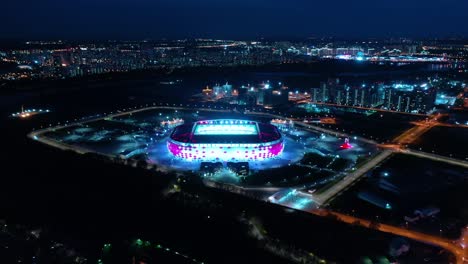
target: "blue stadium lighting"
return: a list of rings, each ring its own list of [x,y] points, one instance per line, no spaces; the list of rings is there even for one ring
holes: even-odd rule
[[[307,198],[300,198],[299,200],[298,198],[295,202],[294,201],[293,208],[298,209],[303,209],[313,201]]]
[[[297,193],[297,191],[298,190],[294,189],[292,190],[278,200],[279,203],[283,203],[284,202],[291,197]]]

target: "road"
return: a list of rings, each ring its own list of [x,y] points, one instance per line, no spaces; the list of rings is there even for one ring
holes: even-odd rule
[[[351,138],[352,136],[348,134],[338,131],[324,128],[310,123],[306,123],[299,120],[295,118],[289,118],[282,116],[277,115],[268,113],[254,112],[248,112],[247,115],[258,115],[270,117],[274,118],[283,119],[294,121],[294,124],[306,129],[306,130],[310,130],[322,132],[327,134],[334,135],[338,137],[346,137]],[[379,144],[375,141],[360,137],[358,137],[357,140],[365,142],[371,144]]]
[[[443,115],[437,114],[429,117],[423,121],[413,123],[415,126],[407,130],[395,138],[391,144],[378,145],[385,150],[374,157],[355,171],[345,177],[336,184],[320,194],[313,194],[313,201],[320,206],[326,204],[339,194],[347,189],[369,171],[395,153],[402,153],[412,155],[461,166],[468,167],[468,162],[454,159],[433,154],[407,149],[406,145],[410,144],[421,137],[425,133],[435,126],[446,125],[437,120]],[[448,239],[390,225],[359,218],[324,209],[302,209],[308,212],[323,217],[332,217],[337,220],[348,224],[361,226],[404,237],[425,243],[440,247],[450,252],[455,256],[457,264],[463,264],[468,263],[468,247],[465,246],[468,239],[468,228],[462,233],[462,237],[458,240],[452,241]],[[326,129],[301,122],[294,121],[302,126],[312,128],[322,132],[344,136],[349,136],[347,134]],[[392,111],[381,110],[381,111],[392,112]],[[282,204],[284,207],[289,205]]]
[[[318,194],[314,194],[314,201],[320,206],[325,205],[333,199],[337,195],[345,190],[367,173],[394,153],[390,150],[384,150],[353,172],[344,177],[344,178],[334,185],[326,190],[322,193]]]
[[[442,115],[438,114],[433,116],[425,121],[415,123],[416,126],[409,129],[394,139],[392,144],[380,145],[386,150],[366,163],[366,164],[320,195],[314,195],[314,201],[320,204],[324,204],[338,194],[343,191],[368,171],[387,158],[396,152],[417,156],[468,168],[468,162],[428,153],[408,149],[404,146],[412,143],[425,133],[435,126],[442,125],[438,120]],[[308,211],[318,216],[332,217],[339,221],[354,225],[358,225],[378,230],[383,232],[405,237],[425,243],[434,245],[446,249],[454,255],[458,264],[468,263],[468,247],[465,246],[468,239],[468,231],[462,232],[462,237],[458,240],[453,241],[443,238],[406,229],[355,217],[328,210],[320,209],[313,209]]]
[[[411,128],[407,130],[393,140],[393,142],[399,144],[403,145],[407,145],[412,143],[415,141],[422,135],[428,131],[433,127],[436,125],[432,123],[425,125],[418,125]]]
[[[461,166],[467,168],[468,168],[468,162],[466,161],[456,159],[439,155],[409,149],[405,149],[400,152],[404,154],[412,155],[437,161],[447,163],[454,165]]]
[[[91,152],[95,153],[112,158],[115,156],[104,153],[99,153],[94,150],[90,150],[76,145],[71,145],[43,136],[46,133],[70,127],[75,126],[81,126],[84,124],[93,122],[105,119],[113,118],[121,116],[130,115],[140,112],[155,109],[169,109],[178,110],[189,109],[193,110],[193,109],[184,107],[170,106],[150,106],[146,107],[134,109],[130,109],[127,111],[118,111],[117,113],[108,115],[98,116],[94,118],[72,122],[67,122],[64,124],[32,131],[27,136],[32,139],[42,143],[48,145],[55,147],[62,150],[70,150],[75,152],[79,154],[83,154]],[[230,110],[217,109],[205,108],[198,108],[203,111],[218,112],[230,112]]]
[[[455,240],[453,241],[448,239],[419,232],[403,228],[368,220],[328,210],[320,209],[314,209],[307,212],[323,217],[330,217],[342,222],[353,225],[357,225],[372,229],[375,229],[383,232],[408,238],[428,244],[440,247],[452,253],[455,257],[458,264],[468,263],[468,247],[464,247],[464,242],[468,236],[468,232],[464,232],[459,240]]]
[[[407,130],[395,138],[392,143],[388,144],[379,145],[384,151],[374,157],[365,164],[345,177],[339,182],[320,194],[313,194],[313,200],[317,205],[321,206],[325,205],[335,197],[358,181],[362,176],[389,157],[395,153],[401,153],[448,163],[468,168],[468,162],[428,153],[407,149],[406,146],[412,143],[433,127],[446,124],[438,122],[438,119],[443,115],[437,114],[431,116],[424,121],[416,122],[412,122],[415,126]],[[440,247],[450,252],[455,256],[457,264],[461,264],[468,263],[468,247],[465,246],[468,239],[468,230],[462,233],[462,237],[458,240],[453,241],[443,238],[407,229],[355,217],[324,209],[317,209],[312,207],[304,210],[313,214],[324,217],[331,217],[337,220],[348,224],[357,225],[408,238],[436,246]],[[330,133],[337,133],[326,129],[317,128],[317,130]],[[307,127],[311,125],[303,123],[302,125]],[[288,206],[284,203],[283,206]],[[338,133],[344,135],[344,133]]]
[[[355,183],[364,175],[393,154],[397,152],[414,155],[422,157],[468,167],[468,162],[457,160],[432,154],[416,151],[406,149],[404,146],[413,142],[433,127],[440,124],[437,120],[441,115],[433,115],[430,119],[415,123],[416,126],[409,129],[393,140],[393,144],[380,145],[384,150],[371,159],[355,171],[349,174],[336,184],[320,194],[313,195],[314,202],[319,205],[325,205],[332,199]],[[324,209],[310,209],[304,211],[323,217],[332,217],[336,220],[355,225],[357,224],[364,227],[378,230],[384,232],[405,237],[426,243],[441,247],[453,253],[457,260],[457,264],[468,263],[468,255],[467,251],[468,247],[465,247],[465,236],[468,240],[468,232],[465,232],[461,239],[456,241],[452,241],[442,238],[410,230],[355,217]],[[95,121],[107,118],[111,118],[130,114],[151,109],[165,108],[168,109],[187,109],[183,107],[156,106],[149,107],[131,110],[102,117],[98,117],[80,122],[68,123],[65,125],[43,129],[31,132],[28,137],[46,144],[51,145],[60,149],[67,149],[75,151],[82,154],[90,151],[76,146],[68,145],[58,141],[42,136],[46,132]],[[347,134],[319,127],[296,120],[295,122],[303,127],[308,128],[331,134],[348,137]],[[251,112],[247,114],[259,114],[275,118],[284,118],[284,117],[266,113],[257,113]],[[200,108],[200,110],[206,111],[229,112],[230,110]],[[371,143],[376,142],[363,138],[358,139]],[[258,191],[278,191],[274,188],[266,190],[264,189]],[[245,191],[253,191],[251,190],[245,189]]]
[[[431,118],[424,121],[414,122],[415,126],[411,128],[404,132],[400,135],[395,138],[392,143],[388,144],[383,144],[379,145],[379,147],[401,153],[416,156],[450,164],[464,167],[468,167],[468,162],[466,161],[456,159],[435,154],[408,149],[406,146],[413,143],[418,139],[425,133],[435,126],[443,126],[458,127],[462,128],[466,126],[462,125],[448,125],[440,122],[437,120],[445,115],[437,114],[431,116]]]

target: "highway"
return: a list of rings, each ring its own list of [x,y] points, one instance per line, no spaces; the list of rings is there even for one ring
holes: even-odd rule
[[[431,116],[431,119],[425,120],[427,121],[414,122],[412,123],[416,125],[404,132],[393,140],[393,143],[389,144],[383,144],[378,146],[385,149],[390,149],[396,152],[416,156],[450,164],[464,167],[468,167],[468,161],[460,160],[448,157],[430,153],[415,150],[406,148],[407,145],[413,143],[418,139],[425,133],[435,126],[440,126],[460,127],[462,128],[466,126],[462,125],[448,125],[438,122],[438,119],[444,115],[439,114]]]
[[[418,125],[411,128],[407,130],[393,140],[393,142],[399,144],[403,145],[407,145],[412,143],[415,141],[422,135],[428,131],[433,127],[435,126],[432,122],[431,124],[425,125]]]

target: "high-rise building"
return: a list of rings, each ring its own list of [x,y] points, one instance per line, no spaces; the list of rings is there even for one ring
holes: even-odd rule
[[[402,99],[402,95],[398,95],[397,103],[395,109],[395,111],[401,111]]]
[[[321,100],[319,101],[324,102],[328,102],[328,97],[329,99],[328,92],[327,84],[322,82],[320,85],[321,93]]]
[[[343,101],[342,103],[342,93],[344,92],[340,91],[337,91],[336,101],[335,103],[339,105],[342,105]]]
[[[368,102],[370,103],[367,104],[371,104],[369,101],[371,100],[367,100],[365,99],[369,99],[371,98],[366,98],[366,89],[362,89],[361,92],[361,96],[359,106],[361,106],[361,107],[365,105],[367,101]]]
[[[354,92],[353,105],[356,106],[358,105],[358,101],[359,91],[358,89],[354,89]]]
[[[221,86],[219,85],[214,86],[213,89],[213,93],[217,96],[221,97],[228,96],[232,93],[232,85],[231,85],[227,83]]]
[[[311,94],[311,101],[314,103],[316,103],[318,100],[319,89],[317,88],[312,88],[311,91],[312,89]]]
[[[392,94],[393,92],[392,88],[387,88],[385,91],[384,101],[386,109],[391,110],[393,106],[392,98]]]
[[[405,110],[403,111],[408,112],[412,111],[410,109],[411,103],[411,99],[410,97],[406,97],[406,103]]]

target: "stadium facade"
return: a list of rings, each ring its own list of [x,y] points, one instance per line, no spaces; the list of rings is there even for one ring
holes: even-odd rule
[[[169,151],[173,156],[187,160],[202,161],[251,161],[269,159],[281,155],[284,147],[283,138],[278,128],[274,125],[247,120],[220,119],[194,122],[177,126],[171,134],[167,142],[167,147]]]

